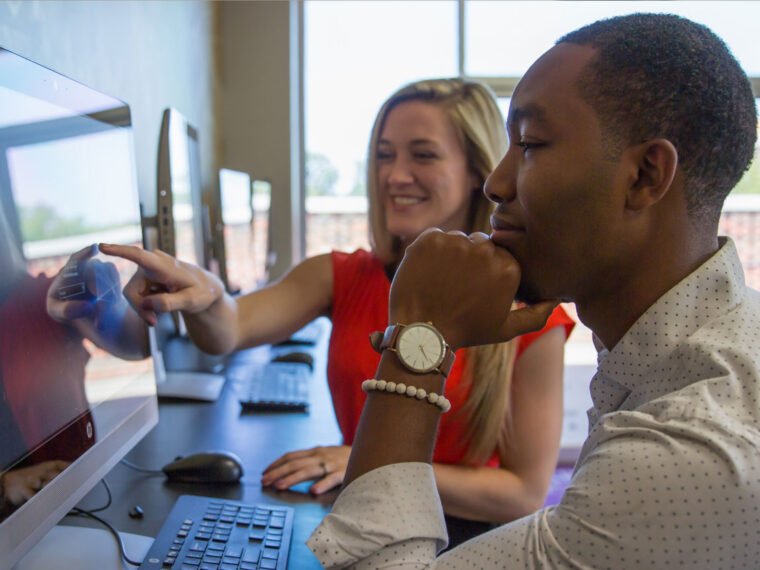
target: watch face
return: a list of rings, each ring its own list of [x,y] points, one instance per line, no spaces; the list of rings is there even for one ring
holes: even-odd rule
[[[439,333],[433,328],[424,324],[416,324],[405,327],[399,335],[397,345],[397,351],[403,363],[413,371],[426,372],[433,370],[441,364],[444,356],[444,343]]]

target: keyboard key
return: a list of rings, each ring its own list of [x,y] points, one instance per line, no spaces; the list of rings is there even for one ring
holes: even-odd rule
[[[259,561],[260,556],[260,552],[259,548],[255,547],[251,547],[246,549],[242,557],[242,562],[248,562],[255,563]]]
[[[263,541],[265,537],[266,533],[263,529],[253,529],[249,535],[249,539],[252,540]]]
[[[275,570],[277,567],[277,561],[272,559],[263,559],[260,565],[260,569],[265,570]]]
[[[263,550],[262,557],[266,559],[266,558],[273,559],[277,559],[279,555],[279,551],[275,549],[269,548],[264,548]]]

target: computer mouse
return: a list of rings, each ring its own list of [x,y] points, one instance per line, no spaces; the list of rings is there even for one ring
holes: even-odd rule
[[[215,451],[197,453],[176,459],[163,467],[162,470],[166,475],[169,482],[194,483],[234,483],[239,481],[243,474],[243,469],[241,459],[230,452]]]
[[[311,371],[313,370],[314,364],[314,359],[313,355],[307,352],[294,351],[278,355],[272,358],[270,362],[284,362],[299,363],[307,365]]]

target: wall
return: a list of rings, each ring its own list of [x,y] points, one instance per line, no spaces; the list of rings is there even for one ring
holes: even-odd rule
[[[132,107],[139,189],[147,216],[155,212],[156,156],[162,110],[169,106],[175,107],[200,130],[204,185],[208,186],[215,175],[215,131],[213,117],[214,64],[213,57],[214,14],[212,6],[205,2],[187,1],[138,1],[122,2],[38,1],[0,1],[0,46],[48,67],[98,90],[123,100]]]
[[[297,25],[301,15],[298,4],[292,1],[271,1],[267,2],[218,2],[213,5],[218,11],[217,46],[218,68],[217,101],[217,115],[220,138],[219,154],[220,166],[248,172],[256,179],[267,179],[272,183],[273,199],[272,241],[277,253],[277,261],[269,276],[277,277],[302,256],[303,238],[302,231],[303,205],[299,195],[302,161],[298,122],[301,115],[298,84],[301,72],[298,34],[291,34],[292,26]]]

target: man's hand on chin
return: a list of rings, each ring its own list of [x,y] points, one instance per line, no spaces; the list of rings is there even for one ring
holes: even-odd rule
[[[521,271],[518,263],[507,250],[496,246],[485,233],[475,233],[468,236],[460,232],[444,233],[436,228],[423,233],[408,247],[391,286],[389,316],[389,323],[431,322],[454,349],[464,347],[508,341],[516,336],[542,328],[557,302],[544,302],[527,307],[510,310],[520,282]]]

